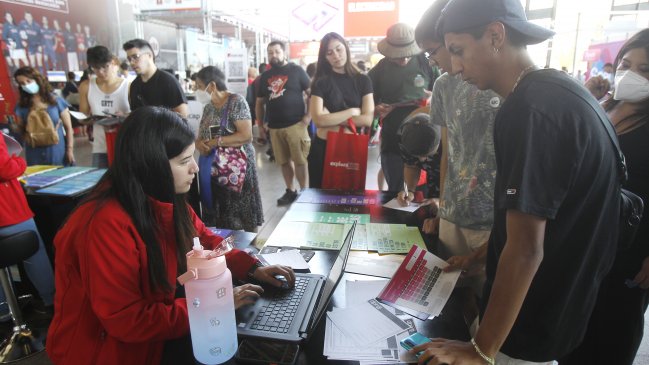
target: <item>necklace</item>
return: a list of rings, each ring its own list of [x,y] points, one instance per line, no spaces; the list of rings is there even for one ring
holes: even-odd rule
[[[516,88],[523,77],[524,76],[529,72],[536,67],[534,64],[531,65],[523,69],[519,75],[510,93],[512,93]]]

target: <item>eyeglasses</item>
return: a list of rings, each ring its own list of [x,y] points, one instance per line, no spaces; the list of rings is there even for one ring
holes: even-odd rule
[[[424,51],[424,53],[425,57],[429,60],[431,60],[432,57],[434,57],[439,49],[444,46],[443,44],[439,46],[430,51]]]
[[[139,61],[139,60],[142,56],[143,55],[148,53],[137,53],[129,56],[127,56],[127,61],[129,61],[131,63]]]

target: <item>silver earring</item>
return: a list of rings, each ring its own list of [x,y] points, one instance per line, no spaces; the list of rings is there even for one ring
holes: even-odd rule
[[[493,49],[495,54],[498,54],[499,53],[499,49],[494,47],[494,49]]]

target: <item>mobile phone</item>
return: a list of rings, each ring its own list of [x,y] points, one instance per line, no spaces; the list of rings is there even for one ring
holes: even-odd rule
[[[241,363],[262,364],[293,365],[296,361],[300,346],[296,343],[283,342],[267,340],[262,340],[244,339],[240,345],[235,356],[236,361]]]
[[[210,138],[214,139],[218,137],[221,133],[220,132],[220,125],[216,125],[214,126],[210,126],[209,128],[210,134]]]
[[[418,332],[415,332],[415,333],[404,339],[400,341],[400,345],[405,349],[409,351],[416,346],[417,346],[424,343],[431,342],[431,340],[427,337]],[[419,357],[422,352],[420,352],[415,355]]]

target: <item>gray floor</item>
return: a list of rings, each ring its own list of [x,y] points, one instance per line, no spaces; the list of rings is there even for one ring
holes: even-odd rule
[[[284,184],[279,167],[269,161],[265,153],[267,146],[256,146],[257,150],[257,164],[260,188],[264,210],[265,224],[259,232],[260,241],[264,241],[282,216],[286,208],[279,208],[276,204],[276,199],[280,197],[284,192]],[[85,166],[91,166],[91,146],[86,137],[77,137],[75,143],[75,154],[78,165]],[[377,189],[378,184],[377,180],[378,162],[378,148],[370,148],[368,160],[368,171],[367,175],[366,188],[372,190]],[[636,358],[634,365],[649,365],[649,340],[647,335],[643,340],[642,344]],[[46,355],[42,353],[25,360],[14,363],[24,365],[52,365]],[[645,334],[648,329],[649,317],[645,314]]]

